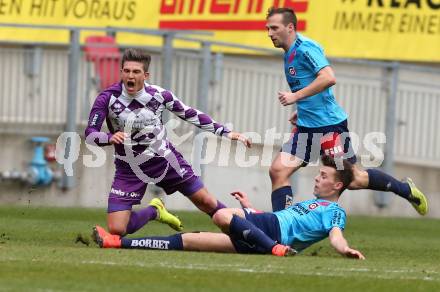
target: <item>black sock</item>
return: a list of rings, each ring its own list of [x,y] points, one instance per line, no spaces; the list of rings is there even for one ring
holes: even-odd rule
[[[271,195],[272,206],[273,212],[283,210],[287,207],[291,205],[292,205],[293,199],[293,192],[290,186],[284,186],[273,191]]]
[[[406,199],[410,199],[411,191],[409,184],[405,182],[402,182],[383,172],[379,170],[375,169],[367,169],[368,177],[369,175],[369,180],[368,189],[380,191],[390,191]]]
[[[132,238],[121,238],[121,242],[122,248],[133,249],[148,249],[171,250],[183,250],[183,243],[181,234],[175,234],[170,236],[164,237],[147,237],[131,239]]]

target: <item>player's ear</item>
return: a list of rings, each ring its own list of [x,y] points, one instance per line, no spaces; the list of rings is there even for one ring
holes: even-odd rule
[[[343,188],[344,184],[343,186],[343,182],[339,181],[337,181],[336,183],[335,181],[334,188],[340,193]]]
[[[144,80],[147,80],[149,78],[150,74],[149,72],[144,72]]]

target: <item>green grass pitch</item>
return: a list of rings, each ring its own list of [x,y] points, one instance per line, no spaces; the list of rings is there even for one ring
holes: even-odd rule
[[[92,242],[88,245],[77,240],[79,234],[86,243],[90,238],[91,229],[94,224],[105,225],[105,211],[101,209],[44,208],[0,206],[0,291],[216,291],[400,291],[440,291],[440,221],[422,218],[412,219],[349,217],[345,234],[351,245],[365,253],[367,261],[358,261],[343,258],[333,251],[326,240],[309,248],[296,257],[280,258],[270,256],[164,251],[100,249]],[[217,231],[207,216],[201,213],[179,212],[187,230]],[[152,221],[133,236],[154,235],[166,235],[174,232],[169,227]]]

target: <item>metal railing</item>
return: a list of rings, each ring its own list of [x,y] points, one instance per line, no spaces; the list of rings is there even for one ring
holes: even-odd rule
[[[208,113],[220,122],[232,122],[236,130],[258,132],[263,138],[266,130],[275,127],[278,133],[289,133],[288,118],[292,109],[281,107],[276,97],[278,89],[287,89],[279,51],[190,38],[177,32],[107,28],[37,27],[31,28],[61,29],[70,31],[71,40],[69,46],[45,44],[29,46],[9,44],[0,50],[0,107],[0,132],[36,131],[58,133],[62,131],[77,131],[77,127],[85,125],[90,107],[100,87],[100,80],[106,76],[97,76],[94,64],[88,62],[79,40],[81,30],[100,30],[108,33],[129,32],[152,35],[163,38],[164,47],[160,50],[147,48],[152,53],[151,82],[173,90],[185,103]],[[334,89],[336,97],[349,114],[349,127],[361,137],[372,131],[386,132],[387,141],[384,147],[386,160],[384,164],[387,171],[392,172],[393,160],[440,167],[440,137],[437,132],[440,125],[440,119],[437,114],[440,105],[439,80],[440,70],[433,68],[385,62],[332,59],[336,71],[338,83]],[[211,52],[212,45],[217,45],[242,48],[270,55],[225,55]],[[201,50],[181,50],[173,47],[174,38],[200,43]],[[64,186],[69,187],[74,183],[67,179]],[[422,75],[413,79],[409,78],[413,73]],[[180,131],[186,131],[188,126],[183,125]],[[361,66],[365,68],[366,72],[357,70]],[[385,198],[378,204],[386,204]],[[24,27],[18,24],[13,27]]]

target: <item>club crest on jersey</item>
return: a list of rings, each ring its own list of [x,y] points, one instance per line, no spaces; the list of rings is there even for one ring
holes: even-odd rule
[[[296,75],[296,71],[294,67],[292,66],[291,65],[288,69],[288,71],[291,76],[295,76]]]
[[[119,113],[123,111],[122,104],[118,102],[117,102],[113,104],[112,109],[114,113]]]
[[[311,210],[312,210],[318,207],[319,205],[317,203],[313,203],[311,204],[307,207]]]

